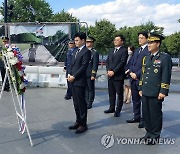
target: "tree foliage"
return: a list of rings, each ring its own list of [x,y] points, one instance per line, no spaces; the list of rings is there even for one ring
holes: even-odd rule
[[[176,56],[179,55],[180,55],[180,32],[177,32],[167,37],[166,38],[164,41],[165,44],[167,48],[167,51],[171,53],[171,54]]]
[[[95,26],[90,26],[89,29],[89,35],[93,36],[96,40],[95,44],[95,48],[102,54],[107,54],[108,50],[113,46],[113,41],[116,31],[115,25],[113,24],[109,21],[105,19],[98,21],[95,22]]]
[[[125,26],[120,28],[117,30],[114,24],[113,24],[109,21],[107,19],[103,19],[99,21],[96,21],[94,26],[90,26],[88,30],[88,34],[93,36],[96,40],[95,44],[95,48],[102,54],[107,54],[109,48],[113,47],[113,40],[115,35],[118,34],[123,34],[126,39],[126,46],[130,45],[134,45],[135,47],[139,47],[138,40],[138,32],[143,31],[151,32],[155,32],[159,34],[163,34],[163,32],[164,28],[162,27],[157,26],[152,22],[150,21],[144,24],[138,25],[139,26],[129,27]],[[64,9],[60,12],[53,14],[53,11],[48,3],[44,0],[8,0],[8,6],[13,5],[11,17],[9,15],[8,18],[8,22],[36,22],[34,21],[43,22],[79,22],[79,19],[75,17],[71,14],[65,11]],[[161,49],[163,51],[171,53],[173,55],[180,55],[180,32],[177,32],[169,36],[166,36],[165,40],[162,42]],[[79,30],[82,31],[87,32],[86,26],[82,26],[80,29],[78,26],[75,26],[75,30],[81,29]],[[4,3],[3,5],[0,9],[0,13],[4,16]],[[177,22],[180,23],[180,19],[178,19]],[[8,14],[8,16],[10,12],[9,10]]]
[[[67,12],[65,12],[64,8],[61,12],[57,13],[55,13],[52,17],[51,21],[54,22],[78,22],[79,20],[75,17],[71,16],[73,15]]]
[[[12,11],[13,13],[11,17],[8,16],[8,23],[11,19],[11,22],[36,22],[34,21],[42,22],[46,22],[50,21],[50,20],[52,16],[52,9],[50,7],[49,3],[48,3],[44,0],[9,0],[8,2],[8,6],[12,5],[13,7]],[[1,13],[2,15],[4,11],[4,7],[3,6],[0,11]],[[2,5],[4,6],[4,4]]]
[[[158,34],[163,34],[163,32],[164,28],[162,27],[154,26],[156,25],[152,22],[150,21],[144,24],[138,25],[140,26],[128,27],[126,26],[119,29],[117,32],[118,33],[122,34],[126,39],[126,43],[127,47],[129,45],[134,45],[136,47],[140,46],[138,44],[138,33],[142,31],[145,31],[149,33],[150,32],[154,32]]]

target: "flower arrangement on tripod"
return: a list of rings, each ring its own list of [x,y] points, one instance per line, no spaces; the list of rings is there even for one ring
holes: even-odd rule
[[[17,88],[17,91],[19,95],[23,94],[24,93],[26,89],[26,85],[28,84],[28,80],[25,79],[25,71],[24,73],[25,68],[22,64],[22,61],[23,57],[21,53],[19,48],[15,45],[11,45],[7,44],[5,46],[6,58],[8,62],[9,63],[12,70],[12,72],[10,74],[11,81],[14,82]]]

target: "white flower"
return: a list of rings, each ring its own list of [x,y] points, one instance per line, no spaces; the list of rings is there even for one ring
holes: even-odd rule
[[[21,83],[19,88],[22,89],[26,86],[25,85],[24,83]]]
[[[10,46],[7,50],[8,52],[12,51],[12,48]]]
[[[15,56],[14,58],[9,59],[9,63],[12,65],[16,65],[14,64],[18,63],[18,60]]]
[[[14,57],[14,53],[12,52],[7,52],[7,56],[9,59],[13,57]]]

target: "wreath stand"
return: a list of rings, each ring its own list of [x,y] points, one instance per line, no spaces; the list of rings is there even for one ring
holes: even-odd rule
[[[16,84],[13,80],[11,83],[11,80],[10,75],[12,78],[13,74],[12,69],[10,64],[7,58],[4,50],[2,50],[2,60],[4,61],[5,69],[6,67],[6,72],[5,77],[3,82],[1,91],[0,96],[0,101],[2,97],[2,96],[7,78],[10,86],[10,90],[12,97],[13,102],[16,114],[19,127],[19,133],[20,131],[23,135],[26,130],[28,135],[31,146],[33,146],[33,144],[30,133],[26,120],[26,110],[25,103],[24,94],[19,95],[17,89]],[[17,100],[15,102],[15,98],[16,96]],[[18,111],[19,109],[19,113]]]

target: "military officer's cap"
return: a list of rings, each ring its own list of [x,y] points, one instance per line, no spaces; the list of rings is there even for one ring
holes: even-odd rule
[[[161,35],[154,33],[149,33],[148,36],[148,42],[154,42],[155,41],[160,42],[165,39],[164,38],[162,35]]]
[[[89,36],[86,38],[86,42],[95,42],[96,41],[95,38],[91,37],[93,36]]]
[[[2,36],[2,41],[4,42],[9,41],[9,38],[5,36]]]
[[[74,44],[76,42],[72,39],[70,39],[68,43],[70,44]]]

